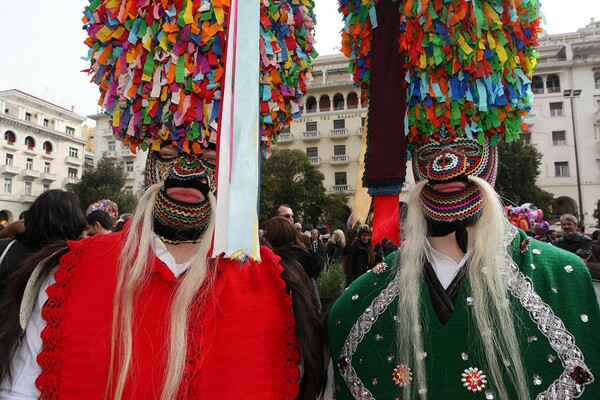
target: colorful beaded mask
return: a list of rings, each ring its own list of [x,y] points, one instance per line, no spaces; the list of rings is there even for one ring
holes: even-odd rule
[[[462,138],[458,138],[445,142],[431,141],[416,148],[413,153],[413,171],[416,183],[426,178],[430,182],[424,187],[420,199],[426,215],[435,222],[448,222],[463,221],[475,215],[481,209],[483,205],[481,192],[475,184],[467,180],[467,176],[475,176],[481,178],[494,185],[497,172],[497,148],[490,146],[488,140],[482,145],[475,141]],[[455,190],[435,191],[436,184],[450,183],[452,182],[461,182],[465,185],[457,185]]]
[[[163,187],[158,193],[154,208],[154,231],[164,242],[173,244],[190,243],[200,240],[209,223],[212,210],[207,197],[209,191],[215,191],[213,172],[213,167],[198,155],[188,155],[184,154],[168,160],[162,159],[158,155],[153,159],[164,168],[168,164],[170,165]],[[190,203],[179,201],[168,195],[169,188],[190,188],[198,190],[204,196],[204,200],[198,203]],[[162,171],[157,169],[154,174],[159,178]]]

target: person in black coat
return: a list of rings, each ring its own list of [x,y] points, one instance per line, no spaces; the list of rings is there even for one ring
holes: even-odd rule
[[[358,231],[356,239],[348,246],[346,256],[346,286],[348,286],[356,279],[374,266],[374,265],[382,260],[382,255],[378,252],[376,253],[371,242],[371,238],[372,232],[369,226],[363,225]]]
[[[8,239],[0,239],[0,254],[4,255],[0,264],[0,301],[4,296],[4,292],[9,278],[19,267],[22,261],[45,246],[60,240],[74,240],[80,238],[86,226],[86,221],[77,196],[73,193],[58,189],[47,191],[38,196],[25,215],[24,220],[25,231],[15,235],[16,240]]]

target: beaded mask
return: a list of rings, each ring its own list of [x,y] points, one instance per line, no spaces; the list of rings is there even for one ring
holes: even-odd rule
[[[175,244],[196,242],[200,240],[209,223],[212,210],[207,197],[209,190],[214,192],[215,186],[213,177],[214,167],[199,156],[186,154],[170,159],[163,159],[157,153],[153,157],[156,169],[146,172],[152,176],[161,179],[167,164],[169,166],[163,188],[158,192],[154,208],[154,231],[164,242]],[[168,195],[169,188],[190,188],[197,189],[204,197],[203,201],[196,203],[191,203],[179,201]]]
[[[446,141],[431,141],[415,148],[413,155],[413,167],[414,177],[417,182],[426,179],[430,181],[423,189],[420,198],[425,214],[435,223],[446,223],[463,222],[476,217],[483,206],[482,194],[475,184],[467,180],[467,176],[477,176],[494,185],[497,172],[497,148],[489,146],[489,139],[482,145],[476,141],[463,138],[456,138]],[[442,184],[449,184],[454,182],[458,184],[448,186]]]

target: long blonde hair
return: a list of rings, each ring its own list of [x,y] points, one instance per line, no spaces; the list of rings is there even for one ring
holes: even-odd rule
[[[119,260],[117,282],[113,305],[111,352],[108,379],[104,398],[118,400],[122,398],[131,367],[133,335],[132,330],[136,297],[147,282],[150,275],[149,263],[153,262],[154,254],[150,251],[153,227],[153,208],[158,191],[164,186],[162,182],[149,187],[140,200],[133,217]],[[198,246],[197,253],[192,265],[179,282],[174,294],[170,311],[169,332],[167,347],[168,351],[166,374],[160,400],[172,400],[176,398],[180,386],[185,364],[187,341],[187,329],[190,306],[203,284],[212,284],[211,279],[215,274],[207,274],[208,255],[211,245],[211,240],[204,240],[212,237],[215,221],[214,212],[210,216],[210,223]],[[213,210],[215,209],[215,198],[210,192],[208,198]]]
[[[494,384],[498,399],[510,399],[502,375],[506,373],[520,400],[530,399],[525,372],[520,353],[519,344],[515,328],[515,318],[509,305],[509,294],[502,278],[503,265],[510,257],[504,243],[507,232],[507,224],[504,218],[502,205],[495,191],[485,180],[475,177],[468,178],[479,187],[483,196],[484,206],[479,220],[474,228],[473,254],[468,264],[468,274],[473,300],[473,313],[476,325],[474,330],[481,332],[480,337],[487,363],[486,373]],[[407,240],[402,244],[400,256],[396,259],[402,284],[398,300],[398,309],[402,314],[397,323],[398,349],[398,359],[413,370],[414,382],[403,387],[403,398],[409,399],[416,390],[422,400],[427,399],[427,386],[423,338],[428,322],[421,312],[421,285],[423,277],[423,264],[427,227],[425,217],[419,202],[420,195],[427,181],[420,181],[410,195],[405,228]]]

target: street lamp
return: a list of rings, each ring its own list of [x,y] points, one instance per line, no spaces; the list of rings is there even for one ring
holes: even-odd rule
[[[580,223],[584,225],[584,218],[582,198],[581,183],[580,170],[579,163],[576,128],[573,102],[573,98],[578,98],[583,90],[579,89],[565,89],[563,92],[564,97],[570,99],[571,114],[573,133],[573,140],[575,156],[576,172],[576,179],[578,196],[579,208],[579,215]]]

